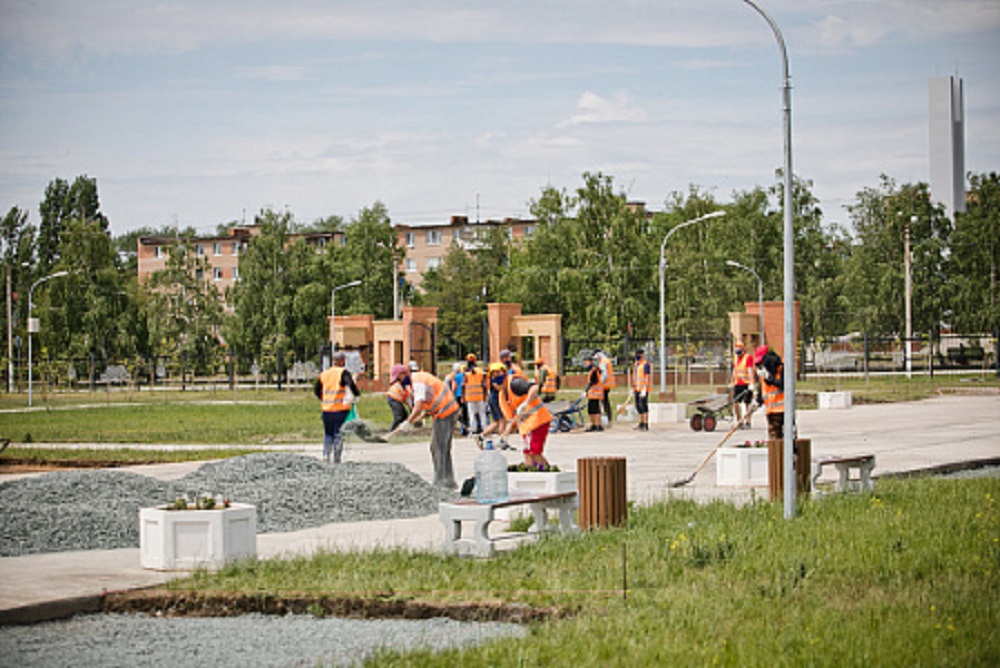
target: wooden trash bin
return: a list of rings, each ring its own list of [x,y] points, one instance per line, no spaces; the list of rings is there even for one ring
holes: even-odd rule
[[[581,529],[624,525],[627,518],[626,491],[626,459],[617,457],[599,457],[577,459],[578,490],[579,494],[578,524]]]
[[[784,461],[783,448],[784,440],[768,440],[768,482],[769,494],[772,501],[782,499],[784,487],[783,466]],[[796,439],[794,443],[794,450],[793,463],[796,474],[798,495],[804,495],[809,493],[810,489],[811,460],[811,441],[807,439]]]

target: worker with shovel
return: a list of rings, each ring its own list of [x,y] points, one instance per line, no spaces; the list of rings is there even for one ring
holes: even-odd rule
[[[429,373],[423,372],[413,372],[404,368],[402,378],[411,378],[414,404],[412,413],[392,434],[411,429],[426,414],[433,418],[433,422],[430,448],[434,470],[434,485],[447,489],[456,489],[452,456],[452,446],[455,423],[458,417],[459,405],[454,396],[442,380]]]

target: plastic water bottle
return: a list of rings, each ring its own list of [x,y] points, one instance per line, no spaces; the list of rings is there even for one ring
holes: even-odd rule
[[[508,499],[507,463],[505,456],[493,449],[492,441],[487,441],[484,449],[477,457],[474,464],[475,480],[475,492],[477,502],[482,504],[499,503]]]

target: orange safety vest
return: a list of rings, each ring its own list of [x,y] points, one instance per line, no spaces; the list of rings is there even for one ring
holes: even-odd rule
[[[554,394],[558,391],[557,382],[557,378],[555,372],[547,365],[542,365],[539,372],[544,371],[545,375],[544,381],[541,387],[541,392],[544,394]]]
[[[600,383],[599,372],[597,372],[598,378],[598,382],[591,384],[587,390],[587,398],[590,399],[602,400],[604,397],[604,386]],[[588,384],[590,381],[590,375],[588,375]],[[593,374],[593,369],[590,373]]]
[[[605,356],[600,362],[603,379],[603,387],[605,390],[609,390],[617,386],[615,374],[611,360]]]
[[[424,372],[416,372],[412,374],[413,384],[424,384],[432,387],[433,397],[428,407],[424,398],[415,398],[415,401],[425,401],[425,411],[434,418],[443,419],[459,411],[459,405],[453,394],[443,381],[431,374]]]
[[[485,401],[486,397],[485,380],[485,375],[483,371],[477,367],[472,368],[474,369],[465,371],[465,385],[464,394],[466,402],[478,402]]]
[[[635,363],[633,378],[633,387],[635,392],[650,392],[652,388],[652,376],[649,363],[645,360],[640,360]]]
[[[750,385],[753,380],[753,371],[752,356],[748,354],[743,355],[735,358],[733,363],[735,382],[736,385]]]
[[[762,378],[761,380],[765,410],[765,414],[784,413],[784,391],[780,389],[776,385],[772,385]],[[776,379],[781,379],[783,374],[783,365],[778,367],[776,375]]]
[[[408,387],[404,387],[401,382],[393,382],[389,387],[386,393],[387,397],[396,401],[402,404],[407,404],[412,394],[412,389]]]
[[[537,394],[528,405],[517,425],[520,435],[526,436],[538,428],[548,425],[553,419],[551,414],[544,406]],[[516,416],[517,410],[527,399],[527,395],[519,396],[514,393],[510,386],[513,376],[509,375],[505,382],[502,392],[500,407],[506,419],[511,420]]]
[[[350,403],[347,402],[346,389],[341,384],[344,368],[333,366],[322,372],[320,376],[320,380],[322,387],[322,411],[327,412],[346,411],[350,410]]]

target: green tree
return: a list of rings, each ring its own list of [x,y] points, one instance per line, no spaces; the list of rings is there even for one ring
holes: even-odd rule
[[[948,273],[953,295],[951,322],[960,332],[995,332],[1000,325],[1000,241],[1000,174],[991,172],[971,176],[967,212],[956,214],[955,227],[951,240],[951,253],[948,263]]]
[[[189,368],[199,368],[203,371],[213,365],[221,347],[219,333],[223,320],[223,297],[209,279],[209,266],[206,259],[196,254],[192,237],[179,240],[170,247],[165,268],[153,274],[145,285],[142,300],[145,306],[148,334],[156,354],[166,356],[176,365],[183,363]]]
[[[38,274],[45,275],[59,261],[60,237],[67,221],[75,219],[94,222],[106,233],[108,229],[108,220],[100,211],[97,183],[95,179],[82,175],[77,177],[71,185],[62,179],[56,178],[48,184],[43,201],[40,205],[40,224],[37,245]]]
[[[251,238],[239,261],[239,280],[229,294],[235,313],[228,339],[240,355],[258,359],[265,348],[275,351],[289,351],[294,347],[296,326],[296,295],[306,285],[306,296],[310,302],[318,301],[318,274],[312,264],[316,255],[302,240],[293,243],[294,223],[290,212],[278,213],[272,210],[263,210],[258,218],[260,234]],[[317,318],[317,327],[326,320]],[[298,309],[301,318],[301,300]]]
[[[944,269],[951,229],[950,222],[939,205],[932,204],[927,183],[900,185],[883,174],[879,187],[860,190],[855,203],[849,208],[856,235],[856,241],[850,259],[846,264],[846,290],[851,310],[853,327],[866,332],[900,335],[905,331],[904,274],[904,239],[906,227],[910,228],[912,267],[912,326],[914,332],[926,332],[936,328],[944,314],[948,299]]]

